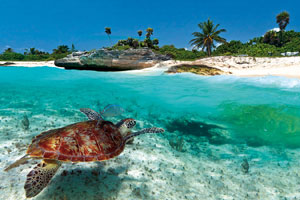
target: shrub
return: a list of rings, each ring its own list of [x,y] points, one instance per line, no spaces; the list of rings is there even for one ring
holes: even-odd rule
[[[238,53],[241,54],[247,54],[249,56],[264,57],[271,56],[280,55],[278,50],[274,45],[264,44],[257,44],[253,45],[249,45],[242,49],[240,49]]]
[[[190,51],[183,48],[178,49],[173,45],[166,45],[160,48],[159,48],[158,52],[162,54],[168,55],[172,58],[178,60],[193,60],[203,57],[207,56],[206,55],[206,53],[202,51],[195,51],[197,50]]]
[[[25,56],[23,54],[12,52],[6,52],[0,55],[0,60],[13,61],[20,61],[24,60]]]
[[[244,45],[241,41],[237,41],[233,40],[228,43],[225,43],[217,47],[215,51],[214,50],[213,55],[226,55],[224,54],[228,55],[237,54],[239,50],[243,48],[244,46]]]

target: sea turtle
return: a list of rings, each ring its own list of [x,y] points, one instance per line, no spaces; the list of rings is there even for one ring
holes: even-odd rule
[[[164,129],[155,127],[143,129],[137,132],[131,132],[130,130],[136,125],[136,121],[130,118],[124,119],[115,125],[112,122],[103,120],[97,112],[90,109],[82,109],[80,110],[88,116],[89,120],[69,125],[61,128],[49,130],[41,133],[34,138],[28,148],[26,155],[9,166],[4,170],[6,171],[25,163],[29,158],[42,159],[42,161],[33,168],[28,174],[24,188],[26,193],[26,197],[29,198],[33,197],[40,193],[47,185],[60,167],[62,162],[91,162],[108,160],[121,154],[124,149],[126,142],[131,138],[138,135],[146,133],[163,133]]]

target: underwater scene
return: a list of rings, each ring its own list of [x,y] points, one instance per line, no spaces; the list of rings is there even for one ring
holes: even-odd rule
[[[89,120],[79,109],[88,108],[100,112],[108,105],[119,105],[122,111],[116,115],[107,113],[103,118],[115,124],[126,118],[136,119],[136,124],[132,129],[133,134],[145,128],[157,127],[164,128],[164,132],[148,133],[134,137],[120,154],[100,162],[64,162],[44,189],[38,194],[31,198],[35,200],[119,200],[135,199],[166,200],[185,199],[189,200],[212,199],[300,199],[300,80],[280,77],[244,77],[224,76],[204,77],[187,73],[177,74],[152,73],[138,74],[123,72],[101,72],[65,70],[47,67],[28,68],[24,67],[0,68],[0,199],[7,200],[26,199],[24,186],[27,175],[42,159],[29,159],[8,171],[4,171],[9,165],[24,156],[34,137],[46,131]]]

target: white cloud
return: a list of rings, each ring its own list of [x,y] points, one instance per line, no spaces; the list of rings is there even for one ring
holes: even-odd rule
[[[280,32],[280,28],[274,28],[270,30],[268,31],[271,31]]]

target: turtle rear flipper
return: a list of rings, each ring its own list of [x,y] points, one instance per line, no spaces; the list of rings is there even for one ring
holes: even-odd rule
[[[61,165],[60,162],[59,162],[52,160],[44,160],[38,164],[31,170],[27,176],[26,182],[24,188],[26,192],[26,197],[29,198],[33,197],[40,193],[47,185],[55,174]]]
[[[12,169],[26,163],[28,159],[29,159],[31,158],[27,155],[24,156],[13,163],[3,170],[7,172],[8,171],[11,169]]]

